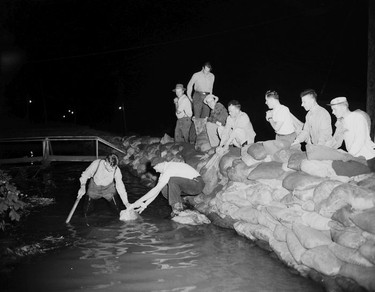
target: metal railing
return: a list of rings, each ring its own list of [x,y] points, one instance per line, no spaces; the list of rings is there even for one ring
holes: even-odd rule
[[[105,157],[105,155],[99,155],[99,147],[100,143],[107,146],[112,150],[115,150],[123,154],[127,154],[125,152],[117,147],[111,143],[99,137],[95,136],[51,136],[47,137],[31,137],[9,138],[0,139],[0,149],[0,153],[4,152],[6,147],[1,147],[3,145],[14,143],[28,143],[42,142],[42,155],[36,156],[32,156],[32,151],[26,156],[19,157],[5,158],[0,157],[0,164],[28,163],[37,162],[65,161],[92,161],[96,159]],[[71,141],[75,142],[80,141],[91,141],[95,142],[95,155],[57,155],[53,153],[52,142],[63,142],[66,141]]]

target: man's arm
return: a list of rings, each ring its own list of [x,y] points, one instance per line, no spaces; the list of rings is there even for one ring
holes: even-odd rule
[[[329,113],[328,112],[324,112],[319,119],[319,130],[320,134],[318,140],[318,145],[323,145],[328,141],[332,139],[332,131],[331,118]]]
[[[305,125],[304,123],[303,128],[299,135],[297,136],[295,140],[292,144],[293,145],[298,144],[304,142],[308,139],[309,135],[310,122],[307,117],[307,115],[306,114]]]
[[[162,181],[164,180],[159,180],[156,186],[153,188],[147,193],[132,204],[129,207],[133,209],[138,209],[137,211],[140,213],[142,213],[147,207],[159,194],[163,188],[168,182]]]
[[[211,95],[213,92],[213,87],[215,79],[215,75],[211,73],[212,75],[212,83],[210,85],[209,91]]]
[[[122,174],[120,169],[118,167],[115,171],[115,183],[116,189],[124,205],[127,207],[130,205],[129,203],[127,194],[125,186],[122,180]]]
[[[196,79],[196,72],[191,78],[187,86],[187,90],[186,93],[190,101],[192,102],[192,98],[191,96],[194,83],[195,85]]]
[[[80,188],[78,192],[78,196],[77,197],[81,198],[86,192],[86,186],[87,180],[91,178],[95,173],[99,166],[100,160],[95,160],[87,167],[85,171],[83,171],[80,178],[79,177],[80,184]]]

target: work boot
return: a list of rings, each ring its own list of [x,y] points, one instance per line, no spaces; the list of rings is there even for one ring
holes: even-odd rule
[[[171,216],[172,218],[176,216],[178,216],[179,213],[184,210],[183,204],[180,202],[176,203],[172,206],[172,211]]]

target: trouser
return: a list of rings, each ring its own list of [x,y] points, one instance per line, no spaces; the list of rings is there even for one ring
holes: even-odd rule
[[[282,142],[285,148],[290,148],[291,145],[294,141],[296,137],[297,136],[295,132],[292,133],[287,135],[284,135],[276,134],[276,136],[275,140]]]
[[[193,179],[191,179],[180,177],[171,177],[167,185],[162,189],[162,193],[165,198],[168,199],[169,205],[173,206],[174,204],[178,203],[182,203],[181,193],[183,192],[184,194],[193,196],[201,193],[205,185],[205,184],[201,176]]]
[[[209,116],[210,110],[210,109],[203,101],[203,99],[208,95],[198,91],[195,91],[193,95],[193,102],[192,100],[193,108],[193,115],[197,118],[205,118]],[[189,133],[189,139],[191,143],[195,143],[196,139],[196,133],[194,123],[192,123]]]
[[[109,200],[106,199],[106,200],[108,204],[112,211],[113,211],[118,215],[119,215],[122,209],[122,203],[120,198],[118,194],[116,194]],[[88,216],[94,209],[94,201],[101,199],[105,199],[103,198],[93,199],[86,195],[85,198],[83,207],[84,211],[84,216]]]
[[[235,136],[234,140],[232,141],[230,145],[241,148],[247,142],[246,135],[245,131],[242,129],[236,128],[238,129],[233,129],[233,132]],[[222,137],[222,134],[224,130],[224,128],[225,127],[222,126],[218,127],[218,134],[221,140]]]
[[[209,138],[210,146],[212,147],[216,147],[219,145],[220,141],[218,134],[218,126],[216,123],[208,122],[207,122],[206,126],[208,138]]]
[[[179,143],[182,142],[189,142],[189,134],[190,128],[192,124],[192,121],[190,117],[185,117],[178,119],[176,123],[175,132],[174,134],[175,142]]]
[[[90,179],[86,194],[83,208],[84,210],[84,215],[86,216],[93,210],[94,206],[94,201],[102,198],[106,200],[110,206],[115,212],[119,214],[122,208],[122,203],[116,190],[114,182],[113,182],[106,186],[102,186],[96,185],[93,179]]]

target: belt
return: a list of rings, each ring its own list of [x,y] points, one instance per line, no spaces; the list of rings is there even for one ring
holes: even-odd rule
[[[196,92],[201,94],[206,95],[210,94],[210,92],[208,92],[196,91]]]
[[[278,136],[288,136],[293,134],[296,132],[293,132],[289,134],[279,134],[277,133]]]

